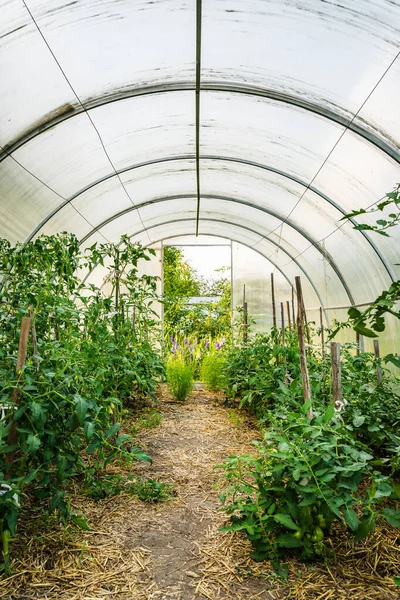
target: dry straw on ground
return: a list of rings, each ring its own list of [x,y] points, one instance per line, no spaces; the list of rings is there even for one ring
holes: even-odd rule
[[[158,429],[142,430],[138,439],[153,457],[153,464],[137,463],[134,475],[155,478],[174,485],[177,495],[166,502],[150,505],[124,494],[95,503],[75,492],[72,505],[85,513],[92,528],[89,532],[44,523],[39,510],[24,508],[17,542],[13,543],[14,575],[0,582],[0,598],[8,600],[97,600],[101,598],[113,600],[204,600],[276,600],[286,598],[302,600],[397,600],[400,595],[393,582],[393,573],[400,574],[400,534],[391,526],[380,526],[370,538],[354,546],[350,537],[338,530],[333,540],[337,563],[305,565],[294,559],[289,560],[289,581],[286,585],[276,578],[268,563],[258,563],[249,559],[250,545],[242,534],[217,532],[227,517],[219,511],[218,486],[220,475],[213,467],[230,455],[253,451],[252,440],[259,434],[253,425],[234,417],[231,409],[222,407],[222,396],[197,390],[186,404],[173,403],[164,388],[160,395],[163,420]],[[121,471],[121,466],[113,465],[113,471]]]

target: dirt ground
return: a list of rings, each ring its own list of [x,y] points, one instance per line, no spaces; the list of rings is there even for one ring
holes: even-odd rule
[[[275,576],[268,563],[257,563],[249,559],[250,545],[242,534],[217,531],[227,520],[218,497],[221,475],[214,467],[232,454],[253,452],[252,440],[258,437],[257,428],[234,410],[223,405],[224,397],[201,390],[195,390],[186,403],[173,402],[164,388],[160,394],[161,425],[153,429],[142,429],[137,436],[138,442],[152,457],[153,463],[135,463],[133,476],[156,479],[172,485],[176,494],[167,501],[150,504],[124,494],[96,502],[75,491],[72,506],[85,514],[92,529],[88,531],[46,523],[42,525],[42,511],[38,509],[22,517],[18,540],[14,545],[14,575],[0,582],[0,598],[8,600],[168,600],[279,600],[288,598],[300,600],[395,600],[400,598],[393,583],[391,560],[400,553],[400,535],[397,529],[379,531],[375,537],[354,547],[352,541],[340,532],[337,544],[338,563],[329,567],[323,564],[306,565],[289,560],[289,583],[285,584]]]

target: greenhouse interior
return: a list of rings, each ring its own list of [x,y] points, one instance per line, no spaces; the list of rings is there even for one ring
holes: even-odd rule
[[[195,600],[399,600],[400,589],[400,0],[0,0],[0,599],[13,600]]]

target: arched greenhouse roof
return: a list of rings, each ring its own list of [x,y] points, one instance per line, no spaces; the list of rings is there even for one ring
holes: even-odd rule
[[[400,181],[400,56],[400,1],[393,0],[161,0],[0,0],[0,217],[0,235],[14,242],[66,230],[76,234],[84,246],[103,240],[116,241],[123,232],[146,244],[177,236],[204,234],[232,239],[257,250],[290,280],[303,273],[321,298],[327,285],[337,304],[358,304],[372,299],[399,276],[400,231],[394,227],[389,238],[353,229],[356,222],[340,221],[345,213],[375,204]]]

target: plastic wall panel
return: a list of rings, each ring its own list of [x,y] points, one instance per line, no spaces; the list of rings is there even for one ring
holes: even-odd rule
[[[23,4],[18,0],[0,0],[0,68],[2,84],[0,98],[0,146],[10,142],[25,132],[41,124],[49,115],[62,114],[78,104],[73,94],[44,43]]]
[[[195,70],[195,5],[187,0],[164,0],[160,2],[121,0],[105,0],[100,3],[96,0],[85,0],[70,4],[60,0],[30,0],[29,5],[36,19],[72,84],[83,100],[99,95],[125,91],[130,88],[157,83],[166,83],[172,80],[193,81]]]
[[[37,237],[43,234],[48,235],[64,231],[73,233],[80,239],[87,235],[93,228],[93,224],[84,219],[74,208],[74,207],[68,204],[55,214],[52,218],[47,221],[35,237]]]
[[[37,224],[48,215],[48,213],[61,204],[63,200],[53,192],[44,186],[36,179],[22,168],[11,158],[7,158],[1,163],[0,176],[0,236],[5,237],[13,243],[17,241],[24,241]]]
[[[249,317],[256,322],[252,327],[254,331],[268,331],[273,324],[271,284],[271,273],[274,273],[274,282],[278,327],[280,324],[280,303],[284,302],[285,320],[287,324],[286,307],[286,300],[291,301],[291,287],[285,277],[265,258],[250,248],[235,242],[232,245],[233,300],[233,308],[243,307],[243,286],[245,285]],[[315,295],[310,290],[308,283],[304,280],[303,285],[305,294],[315,299]]]
[[[188,91],[149,95],[123,100],[98,107],[89,112],[100,134],[114,165],[117,170],[150,160],[190,154],[194,156],[195,148],[195,105],[193,92]]]
[[[353,114],[358,110],[398,52],[398,31],[399,13],[397,3],[384,0],[371,1],[357,0],[346,0],[340,3],[309,0],[290,2],[255,0],[234,0],[227,9],[225,0],[206,0],[203,7],[204,14],[203,71],[205,80],[247,84],[303,97],[330,109]],[[377,106],[375,116],[379,122],[380,110]]]
[[[202,115],[200,142],[201,154],[221,155],[248,159],[280,169],[309,182],[316,173],[322,162],[341,135],[343,128],[339,125],[302,109],[267,99],[241,94],[217,92],[203,92],[201,97]]]
[[[81,114],[58,125],[36,137],[14,152],[15,158],[44,182],[66,198],[97,179],[112,172],[112,168],[105,154],[98,137],[86,114]]]

